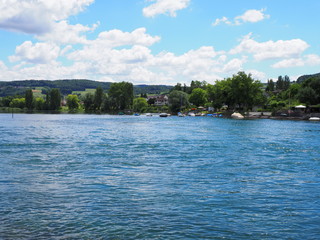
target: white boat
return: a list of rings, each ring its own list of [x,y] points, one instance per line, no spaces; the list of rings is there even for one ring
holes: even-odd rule
[[[312,121],[320,121],[320,118],[318,117],[310,117],[309,120]]]
[[[160,113],[160,115],[158,116],[163,117],[168,117],[168,114],[166,113]]]
[[[189,111],[188,116],[195,117],[196,116],[195,113],[191,112],[190,113]]]
[[[151,117],[153,115],[150,113],[146,113],[147,118],[148,117]]]

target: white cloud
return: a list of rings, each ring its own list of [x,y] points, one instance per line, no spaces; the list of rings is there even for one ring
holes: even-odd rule
[[[2,71],[6,71],[8,69],[7,66],[3,63],[5,62],[0,61],[0,70]]]
[[[84,61],[82,60],[92,61],[96,62],[97,61],[105,63],[108,62],[123,62],[119,60],[121,59],[126,62],[140,62],[146,60],[150,54],[150,49],[146,48],[152,45],[160,40],[160,37],[156,36],[153,37],[146,33],[146,28],[139,28],[131,32],[123,32],[117,29],[105,32],[100,33],[97,39],[89,41],[83,48],[84,49],[77,50],[69,54],[68,58],[75,61]],[[125,47],[127,48],[121,49],[113,49],[116,48]]]
[[[306,60],[305,61],[307,65],[312,66],[316,66],[320,65],[320,56],[315,54],[310,54],[306,56]]]
[[[22,32],[32,34],[36,34],[40,35],[51,31],[55,22],[65,19],[72,15],[74,15],[81,11],[83,11],[85,7],[91,4],[95,0],[67,0],[69,1],[61,0],[26,0],[22,1],[18,0],[2,0],[0,3],[0,28],[9,30]]]
[[[274,68],[284,68],[295,67],[299,67],[304,66],[304,61],[302,59],[298,58],[293,58],[289,59],[285,59],[276,63],[271,66]]]
[[[28,63],[38,64],[42,64],[53,63],[58,57],[60,52],[60,48],[56,45],[52,43],[38,43],[34,44],[30,41],[25,41],[24,43],[19,46],[17,46],[15,51],[15,55],[9,57],[10,62],[16,62],[20,61]]]
[[[300,39],[284,40],[262,42],[260,43],[251,38],[251,33],[244,37],[241,41],[239,45],[232,49],[229,53],[231,54],[248,53],[252,54],[256,61],[260,61],[269,59],[286,58],[291,58],[300,56],[309,46],[306,42]]]
[[[262,81],[260,80],[262,80],[266,81],[267,77],[265,73],[254,69],[249,69],[247,70],[246,71],[246,72],[251,74],[254,80],[255,79]]]
[[[216,19],[214,23],[212,25],[214,26],[221,25],[219,24],[224,23],[228,25],[232,25],[232,24],[231,20],[230,22],[228,18],[224,16],[225,17],[219,18],[221,19]]]
[[[311,66],[315,66],[320,65],[320,55],[310,54],[303,57],[295,58],[285,59],[276,63],[271,66],[274,68],[289,68],[296,67]]]
[[[234,73],[243,70],[243,65],[247,60],[246,56],[241,59],[235,58],[231,60],[223,66],[222,71],[222,72],[227,73]]]
[[[247,22],[254,23],[261,21],[270,17],[269,15],[265,14],[264,13],[265,9],[257,10],[253,9],[251,10],[247,10],[243,15],[239,16],[238,15],[235,19],[236,24],[241,24],[243,21],[243,23]]]
[[[67,44],[78,44],[76,43],[86,44],[88,41],[85,36],[81,34],[91,31],[94,31],[98,25],[99,24],[95,24],[91,27],[80,25],[82,24],[70,25],[64,20],[59,22],[52,25],[53,27],[52,31],[48,32],[42,34],[37,36],[37,39],[44,41],[52,41],[56,43]]]
[[[238,16],[233,19],[233,21],[229,20],[227,17],[223,17],[219,19],[216,19],[214,23],[211,25],[215,26],[220,25],[218,24],[224,23],[228,25],[241,25],[241,24],[249,22],[250,23],[255,23],[261,21],[270,17],[270,15],[265,14],[265,9],[258,10],[252,9],[251,10],[247,10],[243,15]]]
[[[159,41],[160,41],[160,37],[156,36],[153,37],[148,34],[146,34],[146,29],[144,28],[138,28],[131,32],[124,32],[120,30],[116,29],[100,33],[97,39],[93,41],[93,45],[94,44],[106,47],[116,47],[128,45],[135,45],[150,46]]]
[[[163,14],[168,14],[172,17],[176,17],[176,11],[186,8],[189,4],[190,0],[147,0],[150,2],[155,2],[143,9],[143,15],[146,17],[155,17],[156,15]]]

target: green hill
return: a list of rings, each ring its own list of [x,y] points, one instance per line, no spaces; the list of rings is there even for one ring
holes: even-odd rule
[[[85,91],[88,89],[96,89],[97,87],[101,87],[105,90],[108,90],[110,88],[111,82],[100,82],[91,80],[81,79],[68,79],[64,80],[56,80],[52,81],[46,80],[32,80],[10,81],[0,81],[0,97],[9,96],[20,95],[24,95],[27,89],[41,89],[43,94],[49,89],[56,88],[60,89],[61,93],[64,95],[70,94],[75,91]],[[147,93],[151,94],[164,92],[168,92],[173,86],[157,85],[135,85],[134,88],[135,94]]]
[[[297,83],[301,84],[303,82],[311,78],[320,78],[320,73],[316,73],[318,74],[305,75],[301,76],[297,79]]]

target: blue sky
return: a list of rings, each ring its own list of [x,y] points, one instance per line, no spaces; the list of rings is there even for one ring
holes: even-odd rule
[[[255,79],[265,82],[269,79],[275,79],[280,75],[288,75],[292,81],[301,75],[320,72],[320,35],[319,31],[320,17],[320,1],[316,0],[303,1],[299,0],[227,0],[221,1],[213,0],[44,0],[0,0],[0,81],[28,79],[89,79],[101,81],[127,81],[137,84],[168,84],[173,85],[178,82],[189,84],[191,80],[204,80],[210,83],[231,76],[239,71],[250,72]]]

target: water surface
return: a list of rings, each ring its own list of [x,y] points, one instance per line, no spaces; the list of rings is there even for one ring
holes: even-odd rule
[[[320,235],[320,123],[297,121],[215,119],[209,117],[185,118],[171,117],[167,118],[149,117],[94,115],[37,115],[17,114],[13,117],[9,114],[0,114],[0,239],[317,239]]]

